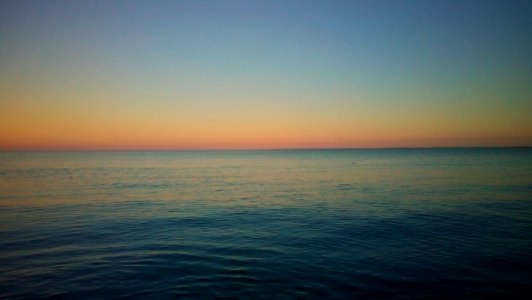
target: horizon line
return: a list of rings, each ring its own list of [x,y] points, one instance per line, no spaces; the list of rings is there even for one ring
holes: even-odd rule
[[[393,147],[330,147],[282,148],[196,148],[192,149],[178,148],[173,149],[159,148],[141,148],[137,149],[123,148],[98,148],[92,149],[74,148],[63,148],[33,149],[24,148],[16,149],[0,149],[0,152],[206,152],[249,151],[308,151],[331,150],[390,150],[443,149],[504,149],[527,148],[532,148],[532,145],[515,145],[511,146],[415,146]]]

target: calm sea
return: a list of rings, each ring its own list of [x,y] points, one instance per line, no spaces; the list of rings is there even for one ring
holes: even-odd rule
[[[432,149],[179,152],[0,152],[0,298],[18,299],[39,298],[68,299],[218,298],[267,299],[420,298],[524,298],[532,295],[532,148],[498,149]]]

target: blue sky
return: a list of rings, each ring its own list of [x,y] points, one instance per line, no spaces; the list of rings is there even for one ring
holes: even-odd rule
[[[0,6],[0,94],[5,116],[0,128],[3,147],[38,147],[27,141],[38,136],[41,143],[73,148],[72,137],[81,134],[95,136],[105,134],[130,136],[129,142],[111,147],[131,147],[135,144],[156,147],[239,147],[324,146],[471,145],[532,144],[531,96],[532,10],[530,1],[1,1]],[[26,118],[49,127],[50,137],[26,124]],[[250,141],[253,132],[239,133],[238,127],[255,128],[256,135],[264,137],[264,142]],[[147,122],[145,135],[134,136],[136,125],[140,122]],[[166,134],[150,141],[150,130],[156,130],[164,126]],[[208,130],[209,122],[226,127],[223,132]],[[185,126],[197,135],[193,139],[182,132]],[[280,122],[292,135],[274,134],[281,130]],[[60,131],[67,125],[74,128],[71,133]],[[88,147],[99,145],[95,137]],[[228,138],[222,138],[209,145],[214,136]],[[308,133],[319,128],[314,136]]]

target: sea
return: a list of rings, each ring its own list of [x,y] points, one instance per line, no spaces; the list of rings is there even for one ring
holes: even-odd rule
[[[437,148],[433,149],[376,149],[216,151],[86,151],[0,152],[0,298],[7,299],[486,299],[532,299],[532,148]]]

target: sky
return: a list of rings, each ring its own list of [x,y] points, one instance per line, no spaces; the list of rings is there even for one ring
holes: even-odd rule
[[[532,1],[288,1],[12,1],[0,0],[0,150],[87,149],[226,149],[519,146],[532,146]]]

